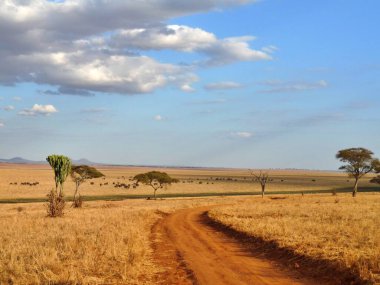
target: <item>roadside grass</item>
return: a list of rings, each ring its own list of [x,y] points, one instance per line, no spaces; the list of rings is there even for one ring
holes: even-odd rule
[[[271,244],[281,249],[293,252],[295,256],[303,256],[307,260],[315,260],[320,261],[313,269],[315,275],[329,273],[322,271],[332,266],[338,270],[348,270],[353,276],[357,276],[363,280],[363,284],[377,284],[380,280],[380,194],[376,193],[371,194],[359,193],[358,197],[353,198],[348,194],[340,194],[336,196],[328,195],[286,196],[282,199],[258,198],[242,201],[236,205],[214,208],[208,214],[213,220],[241,233],[246,234],[260,240],[265,244]],[[303,267],[302,260],[295,258],[289,265]]]
[[[85,284],[154,284],[154,275],[163,269],[153,262],[150,236],[152,225],[160,218],[162,213],[169,213],[177,209],[217,203],[225,203],[225,199],[176,199],[161,201],[132,200],[115,202],[100,201],[86,203],[82,209],[67,209],[63,218],[52,218],[46,217],[46,212],[40,203],[34,204],[0,204],[0,284],[63,284],[68,285]]]

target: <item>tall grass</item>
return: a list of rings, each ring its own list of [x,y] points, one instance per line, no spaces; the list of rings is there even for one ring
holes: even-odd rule
[[[10,214],[0,217],[1,224],[0,241],[0,284],[132,284],[138,284],[138,278],[143,271],[152,271],[154,267],[149,267],[149,235],[150,227],[155,218],[154,212],[146,210],[133,210],[123,207],[108,206],[105,204],[99,208],[90,208],[68,211],[63,218],[47,219],[44,209],[15,207],[9,210]]]
[[[237,230],[262,239],[269,242],[275,242],[279,247],[293,250],[297,254],[310,257],[314,259],[326,260],[339,265],[343,268],[348,268],[354,274],[358,274],[363,279],[371,280],[373,282],[380,282],[380,194],[360,194],[354,199],[347,194],[335,196],[320,196],[288,197],[284,199],[273,200],[269,198],[263,199],[253,199],[232,206],[217,208],[210,211],[209,216],[213,219]]]

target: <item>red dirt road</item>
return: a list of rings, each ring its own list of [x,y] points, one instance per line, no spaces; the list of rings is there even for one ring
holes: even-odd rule
[[[156,284],[248,284],[252,285],[267,284],[295,285],[300,284],[317,284],[316,282],[299,277],[298,272],[290,272],[270,261],[256,255],[237,240],[212,227],[206,214],[210,207],[200,207],[178,211],[163,218],[155,226],[152,230],[155,261],[166,270],[157,276]]]

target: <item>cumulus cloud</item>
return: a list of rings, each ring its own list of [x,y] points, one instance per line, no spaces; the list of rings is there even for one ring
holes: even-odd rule
[[[260,83],[268,88],[259,91],[259,93],[288,93],[304,91],[311,90],[327,88],[328,84],[325,80],[321,80],[317,82],[297,81],[286,81],[271,80]]]
[[[237,89],[242,87],[243,86],[239,83],[231,81],[221,81],[223,82],[218,82],[212,83],[205,85],[205,89],[208,90],[212,91],[217,90],[222,90]]]
[[[32,108],[28,109],[25,109],[19,112],[19,115],[30,116],[36,116],[40,115],[44,116],[48,116],[54,113],[58,112],[56,108],[52,105],[44,105],[34,104]]]
[[[253,133],[245,131],[237,131],[239,132],[234,132],[230,133],[230,136],[233,137],[237,138],[248,139],[252,137],[253,137]]]
[[[15,106],[9,105],[2,108],[2,109],[6,111],[12,111],[16,108],[13,107]]]
[[[272,58],[265,52],[251,49],[248,43],[256,38],[251,36],[224,38],[226,39],[219,39],[213,34],[204,30],[181,25],[167,25],[169,26],[127,30],[123,30],[117,33],[111,40],[110,45],[114,47],[121,48],[119,47],[152,50],[171,49],[184,52],[197,52],[205,55],[206,59],[203,63],[210,65],[219,65],[226,64],[237,61],[247,61],[268,60]]]
[[[202,29],[176,25],[165,25],[164,23],[175,18],[196,13],[210,11],[234,5],[239,5],[255,1],[241,0],[197,0],[189,2],[183,1],[174,4],[171,0],[128,1],[120,0],[109,1],[105,0],[88,1],[84,0],[49,1],[42,0],[0,0],[0,36],[1,40],[0,55],[2,62],[0,69],[0,84],[13,84],[19,82],[31,82],[50,85],[57,89],[46,90],[42,93],[49,95],[68,95],[91,96],[96,92],[105,93],[134,94],[151,92],[171,84],[186,92],[194,91],[191,85],[197,80],[196,69],[201,65],[215,65],[226,64],[238,61],[270,60],[270,55],[263,50],[253,50],[248,43],[255,38],[250,36],[219,39],[213,34]],[[169,64],[143,54],[146,50],[162,50],[167,49],[183,52],[197,53],[205,58],[197,65]]]

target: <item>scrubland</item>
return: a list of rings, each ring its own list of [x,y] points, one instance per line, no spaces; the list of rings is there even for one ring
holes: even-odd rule
[[[208,212],[211,218],[233,229],[261,239],[266,242],[274,242],[278,247],[293,250],[295,254],[311,258],[315,260],[322,260],[341,268],[348,268],[353,274],[357,274],[364,280],[369,280],[373,282],[380,282],[380,194],[367,194],[359,193],[358,197],[353,198],[348,194],[340,194],[336,196],[317,195],[301,196],[275,197],[278,199],[263,198],[257,198],[229,206],[218,207]],[[318,268],[314,269],[318,273]]]

